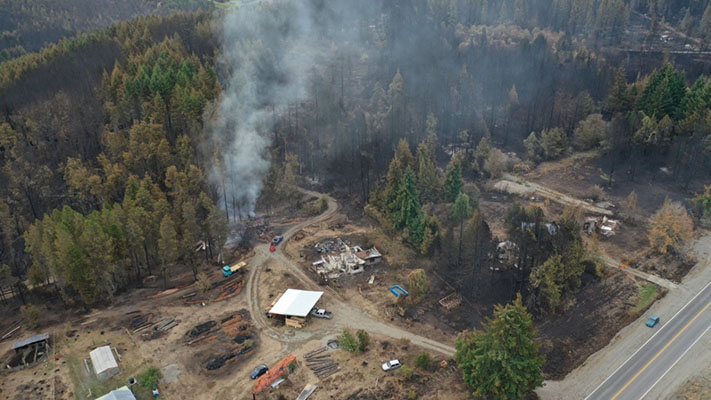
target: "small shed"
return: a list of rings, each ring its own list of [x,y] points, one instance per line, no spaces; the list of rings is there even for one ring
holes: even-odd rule
[[[111,350],[110,346],[106,345],[95,349],[90,352],[90,356],[93,368],[96,375],[100,380],[103,380],[118,374],[119,370],[118,365]]]
[[[269,311],[269,314],[290,317],[306,317],[317,303],[323,294],[323,291],[309,291],[294,289],[287,289],[281,296]]]
[[[13,343],[12,348],[14,355],[10,359],[6,366],[9,370],[17,370],[31,367],[44,360],[47,358],[49,351],[49,336],[46,332],[41,334],[19,340]]]
[[[98,398],[95,400],[137,400],[130,389],[126,386],[122,387],[114,390],[105,395]]]
[[[49,339],[48,333],[43,333],[19,340],[13,343],[12,348],[16,353],[18,353],[29,347],[34,345],[38,345],[42,347],[45,347]]]
[[[363,250],[356,252],[356,256],[361,259],[365,261],[367,265],[371,265],[376,264],[380,262],[382,258],[382,254],[377,250],[378,249],[374,247],[367,250]]]

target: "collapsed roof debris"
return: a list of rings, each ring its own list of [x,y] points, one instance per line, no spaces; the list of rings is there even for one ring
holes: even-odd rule
[[[596,217],[587,217],[585,221],[583,226],[583,230],[590,236],[594,231],[605,237],[611,237],[616,235],[621,225],[618,220],[609,219],[605,216],[600,216]]]
[[[548,233],[552,236],[556,234],[558,230],[558,226],[554,223],[544,223],[543,226],[547,229]],[[536,223],[534,222],[521,222],[521,230],[524,231],[528,229],[532,230],[536,228]]]
[[[319,253],[331,253],[336,250],[341,252],[336,255],[327,254],[324,258],[322,254],[321,259],[312,263],[312,268],[319,276],[329,279],[337,278],[344,274],[356,274],[364,271],[365,265],[372,265],[378,263],[382,258],[382,254],[374,247],[365,251],[359,246],[355,246],[351,247],[339,238],[317,243],[315,246]]]

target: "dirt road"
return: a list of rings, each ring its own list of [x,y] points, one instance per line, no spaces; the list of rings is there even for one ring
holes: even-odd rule
[[[319,286],[295,263],[283,254],[281,250],[286,242],[297,232],[305,227],[324,222],[334,215],[338,208],[336,200],[327,195],[328,207],[322,214],[293,226],[284,233],[284,241],[274,253],[270,252],[267,244],[255,246],[255,255],[250,262],[250,271],[247,284],[247,296],[249,309],[255,323],[263,333],[274,339],[286,344],[291,348],[311,340],[332,337],[338,334],[345,328],[363,329],[372,333],[398,339],[407,339],[413,344],[451,357],[456,350],[450,345],[426,338],[380,321],[359,308],[346,302],[338,292],[329,287]],[[334,317],[327,329],[314,332],[290,330],[286,333],[280,332],[271,327],[265,316],[264,304],[259,304],[258,295],[258,286],[259,278],[262,272],[262,267],[268,261],[275,261],[287,267],[303,286],[302,289],[325,291],[331,296],[329,307],[334,313]],[[321,193],[299,189],[303,193],[316,197],[320,197]]]
[[[496,190],[514,195],[525,196],[523,197],[536,195],[544,197],[556,202],[564,206],[578,207],[591,213],[609,216],[614,216],[613,212],[607,209],[596,206],[590,203],[573,197],[555,190],[510,174],[505,174],[503,178],[496,182],[494,186]]]
[[[582,209],[592,213],[610,216],[615,215],[612,211],[602,208],[590,203],[533,182],[528,181],[520,177],[515,177],[506,173],[504,177],[495,183],[495,188],[500,191],[515,195],[527,197],[536,195],[544,197],[556,202],[564,206],[580,207]],[[632,267],[625,267],[623,271],[638,278],[643,279],[669,289],[674,289],[678,286],[669,280],[638,270]],[[602,257],[606,267],[618,269],[623,263],[617,261],[605,256]]]

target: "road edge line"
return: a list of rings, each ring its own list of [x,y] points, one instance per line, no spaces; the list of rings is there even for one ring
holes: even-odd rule
[[[673,338],[664,345],[633,377],[613,396],[611,400],[617,399],[638,377],[642,375],[647,368],[651,365],[691,326],[696,322],[701,315],[706,312],[711,305],[711,302],[710,302],[705,306],[675,334]]]
[[[601,383],[587,396],[583,399],[586,400],[590,399],[592,395],[609,380],[626,364],[655,337],[675,318],[699,296],[703,292],[711,285],[711,281],[710,281],[700,290],[684,305],[666,322],[662,328],[658,330],[643,344],[627,359],[622,363]]]
[[[700,339],[704,337],[709,330],[711,330],[711,325],[709,325],[699,337],[691,344],[673,364],[658,378],[640,398],[641,400],[654,388],[679,361],[693,348]]]

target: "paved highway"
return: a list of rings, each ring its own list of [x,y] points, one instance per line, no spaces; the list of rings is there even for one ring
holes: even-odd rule
[[[657,329],[656,333],[639,349],[588,396],[585,400],[638,400],[643,398],[679,361],[711,327],[711,281],[700,292],[672,317],[665,320],[665,315],[660,315],[661,322],[655,327],[649,329]]]

